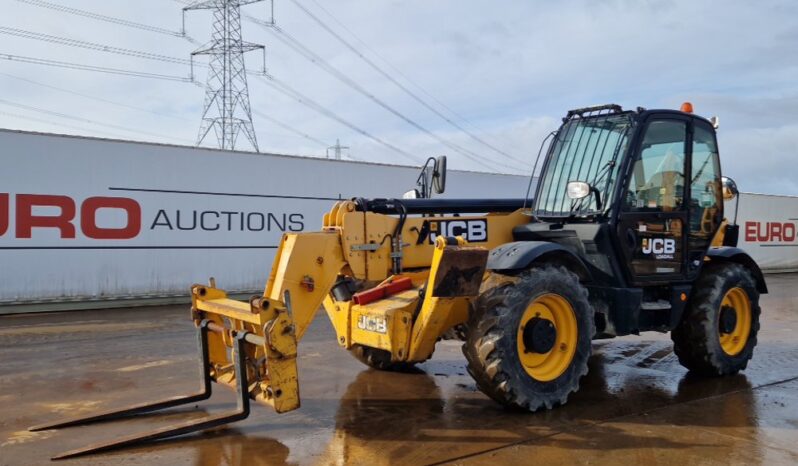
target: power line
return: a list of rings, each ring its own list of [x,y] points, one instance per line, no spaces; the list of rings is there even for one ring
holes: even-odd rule
[[[62,45],[121,55],[131,56],[139,58],[181,65],[191,66],[191,73],[190,77],[184,79],[188,82],[193,82],[199,84],[193,80],[193,67],[197,66],[205,68],[211,68],[209,64],[201,63],[197,63],[190,59],[164,55],[132,49],[117,47],[99,43],[78,40],[61,36],[56,36],[18,29],[0,26],[0,34],[5,34]],[[257,72],[245,70],[246,74],[262,74],[265,70],[261,72]],[[194,54],[203,54],[195,52]]]
[[[188,82],[199,83],[194,81],[194,75],[193,70],[194,66],[206,68],[210,68],[210,65],[202,63],[196,63],[192,60],[184,58],[151,53],[143,51],[78,40],[61,36],[56,36],[18,29],[0,26],[0,34],[5,34],[57,44],[103,52],[169,63],[190,66],[191,70],[190,77],[182,79]],[[87,68],[98,68],[91,65],[86,65]],[[35,59],[45,61],[45,59]],[[252,74],[248,70],[247,74]]]
[[[148,109],[134,106],[126,104],[63,88],[43,83],[26,78],[6,73],[0,72],[0,75],[22,81],[42,87],[62,92],[120,107],[170,118],[178,119],[182,121],[191,121],[187,118],[167,113],[158,112]],[[305,133],[257,110],[253,110],[253,113],[288,131],[314,142],[325,148],[330,144]],[[74,127],[78,129],[84,129],[80,127]]]
[[[175,115],[157,112],[147,109],[105,99],[79,92],[43,83],[26,78],[6,73],[0,72],[0,76],[4,76],[46,88],[109,104],[138,111],[149,113],[154,115],[168,117],[178,119],[184,121],[190,121],[186,118]],[[323,147],[327,148],[330,144],[301,131],[261,112],[253,109],[253,113],[290,132],[312,141]],[[17,118],[26,119],[83,131],[95,131],[83,127],[68,125],[47,120],[6,112],[0,112],[0,114]],[[110,134],[124,139],[124,137],[116,133],[101,131],[106,134]],[[346,155],[351,159],[356,160],[356,158]]]
[[[97,72],[127,76],[157,79],[181,82],[194,83],[191,79],[185,77],[120,69],[81,64],[77,63],[45,59],[0,53],[0,59],[23,63],[33,64],[77,70]]]
[[[329,147],[328,143],[301,131],[274,118],[262,112],[253,109],[253,113],[288,131],[302,137],[314,142],[324,147]],[[357,161],[362,161],[361,159],[351,156],[351,154],[343,154],[349,159]]]
[[[90,129],[78,126],[70,125],[39,118],[8,112],[0,111],[0,115],[2,115],[14,118],[27,120],[71,129],[85,132],[91,134],[96,134],[98,133],[108,135],[118,139],[125,139],[129,136],[124,136],[116,133],[104,131],[105,130]]]
[[[32,39],[48,41],[75,47],[79,47],[109,53],[113,53],[147,59],[186,65],[191,64],[191,60],[135,50],[110,46],[103,44],[83,41],[13,28],[9,28],[0,26],[0,32]],[[153,78],[183,82],[193,82],[189,78],[96,66],[83,64],[7,54],[0,54],[0,58],[18,62],[58,67],[86,71],[91,71],[137,77]],[[301,103],[367,137],[415,162],[420,162],[418,158],[375,136],[349,122],[282,82],[270,77],[272,83],[277,90],[297,100]],[[205,63],[198,66],[209,67]],[[92,98],[83,94],[82,96]],[[53,86],[48,86],[57,89]]]
[[[387,111],[401,119],[413,127],[476,163],[490,170],[496,169],[483,161],[479,155],[446,140],[414,121],[371,93],[339,70],[328,63],[320,56],[309,49],[288,33],[277,26],[270,23],[265,23],[255,18],[245,15],[246,18],[270,31],[274,31],[273,35],[283,43],[351,88],[369,99]],[[492,159],[490,162],[514,170],[519,168],[507,165]]]
[[[462,154],[473,161],[488,169],[494,169],[483,162],[476,156],[467,154],[460,148],[450,143],[419,124],[392,107],[331,65],[319,55],[309,49],[291,35],[280,28],[269,24],[263,24],[258,20],[254,18],[246,18],[266,28],[270,31],[274,31],[273,35],[284,44],[327,72],[340,81],[387,111],[404,121],[418,130],[437,140],[451,149]]]
[[[380,53],[373,48],[327,9],[317,0],[311,0],[314,4],[335,22],[362,46],[379,59],[389,68],[393,74],[400,76],[419,91],[455,118],[461,122],[475,130],[480,130],[464,116],[453,109],[411,78],[398,67],[394,65]]]
[[[382,145],[416,163],[420,163],[420,159],[378,137],[371,134],[339,116],[334,112],[326,108],[282,82],[271,76],[265,76],[269,79],[263,81],[282,93],[326,117],[334,120],[360,134]],[[126,76],[161,79],[182,82],[191,82],[187,78],[126,70],[115,69],[82,64],[6,54],[0,54],[0,59],[4,59],[17,62],[34,64],[78,70],[115,74]],[[256,76],[263,77],[258,72]]]
[[[296,100],[300,103],[314,110],[323,115],[336,121],[358,133],[372,140],[415,163],[421,163],[421,159],[356,126],[308,97],[300,93],[285,83],[277,79],[270,75],[266,75],[265,77],[261,77],[262,80],[276,90]]]
[[[0,72],[0,75],[4,76],[38,86],[78,96],[84,98],[124,108],[149,113],[154,115],[178,119],[184,121],[190,121],[189,119],[175,115],[166,113],[158,112],[148,109],[127,104],[110,100],[84,93],[64,88],[43,83],[23,77],[7,73]]]
[[[37,33],[11,28],[2,28],[4,33],[95,50],[179,64],[187,64],[188,60],[139,51]],[[176,31],[83,10],[40,0],[16,0],[22,3],[119,25],[188,39],[194,43],[198,43],[181,31]],[[30,63],[138,77],[145,77],[181,81],[192,81],[182,78],[173,76],[102,67],[34,58],[0,54],[0,58]],[[481,160],[479,155],[446,140],[426,129],[381,101],[350,79],[350,83],[360,88],[360,92],[403,120],[447,146],[486,168],[492,169]],[[448,121],[452,124],[456,124],[436,110],[394,79],[328,27],[324,22],[294,0],[295,4],[330,33],[373,67],[429,109]],[[322,67],[326,66],[337,71],[294,38],[278,28],[276,28],[297,46],[312,54],[314,63]],[[247,15],[247,18],[263,26],[270,26],[274,23],[264,23]],[[495,161],[490,162],[516,171],[518,168]],[[322,8],[326,13],[332,17],[330,13]],[[339,79],[346,76],[339,74]],[[474,138],[480,139],[474,135],[469,134]]]
[[[177,37],[182,37],[192,41],[193,39],[185,35],[180,31],[176,31],[115,17],[100,14],[67,6],[40,0],[16,0],[19,2],[31,5],[45,8],[57,11],[123,26],[147,31]]]
[[[154,60],[183,65],[191,65],[191,60],[180,58],[140,51],[131,49],[112,46],[46,34],[14,28],[0,26],[0,34],[12,35],[19,37],[64,45],[92,50],[145,59]]]
[[[321,140],[307,134],[280,121],[264,113],[257,110],[253,110],[253,113],[260,117],[265,119],[278,126],[292,133],[314,142],[318,144],[323,147],[328,147],[329,144]]]
[[[53,111],[9,101],[4,99],[0,99],[0,104],[1,104],[35,112],[72,120],[110,128],[124,131],[152,136],[164,139],[185,142],[179,139],[169,136],[151,132],[131,129],[127,127],[108,123],[100,122],[93,120]]]
[[[363,54],[354,46],[333,30],[326,23],[296,0],[291,0],[292,3],[301,10],[322,28],[381,75],[397,86],[417,102],[457,129],[464,133],[474,140],[500,154],[514,161],[525,164],[526,162],[511,155],[489,143],[466,129],[436,109],[415,93],[397,80],[389,73],[385,71],[379,66]],[[328,15],[330,14],[322,8]]]

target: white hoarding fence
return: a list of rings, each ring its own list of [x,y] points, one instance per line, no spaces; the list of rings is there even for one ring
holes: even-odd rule
[[[231,290],[257,290],[264,286],[276,248],[283,233],[320,229],[322,216],[336,200],[354,197],[399,197],[414,186],[419,168],[309,158],[267,155],[7,131],[0,131],[4,171],[0,172],[0,303],[81,301],[186,295],[192,283],[205,282],[209,276],[217,276],[219,285]],[[451,170],[447,182],[446,197],[523,197],[527,181],[525,177],[455,171]]]
[[[798,271],[798,197],[745,193],[741,193],[739,200],[739,213],[736,218],[740,229],[738,246],[750,254],[764,271]],[[730,221],[734,220],[737,200],[726,202],[726,216]]]

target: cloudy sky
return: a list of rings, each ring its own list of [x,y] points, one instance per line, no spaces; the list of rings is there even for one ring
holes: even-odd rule
[[[302,94],[301,99],[278,92],[272,82],[255,75],[263,59],[256,51],[246,57],[254,121],[261,152],[324,156],[326,146],[339,139],[353,159],[408,164],[431,155],[448,154],[452,168],[513,173],[527,172],[543,136],[557,127],[560,118],[570,108],[613,102],[628,107],[675,108],[688,99],[700,115],[721,117],[719,138],[724,170],[745,191],[798,195],[798,1],[610,0],[566,1],[384,0],[275,0],[276,31],[244,18],[244,39],[267,46],[266,66],[273,77]],[[167,60],[185,58],[210,36],[211,13],[203,10],[187,15],[188,39],[179,36],[182,2],[173,0],[0,0],[0,127],[184,144],[195,144],[205,89],[188,81],[189,66]],[[25,62],[17,57],[156,74],[159,79],[68,69]],[[243,7],[244,14],[267,22],[270,18],[269,0]],[[140,52],[162,55],[161,61],[136,57]],[[309,99],[328,110],[326,115],[306,105]],[[198,65],[195,78],[204,83],[207,70]],[[71,14],[62,10],[65,5],[89,13]],[[332,35],[324,26],[345,40],[352,50]],[[116,24],[108,16],[137,24]],[[65,39],[83,47],[64,45]],[[242,138],[239,148],[249,149]]]

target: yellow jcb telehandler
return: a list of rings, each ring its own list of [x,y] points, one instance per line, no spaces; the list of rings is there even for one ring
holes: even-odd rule
[[[564,404],[587,372],[592,340],[649,331],[670,332],[679,361],[692,372],[714,376],[733,374],[745,368],[753,353],[759,327],[759,294],[767,292],[763,275],[753,259],[736,247],[738,227],[724,220],[724,201],[737,195],[734,183],[721,175],[715,131],[717,122],[694,115],[691,110],[625,110],[613,104],[568,111],[559,130],[552,134],[539,174],[533,169],[535,196],[518,199],[431,199],[430,191],[444,192],[446,175],[445,158],[430,159],[419,177],[420,189],[401,199],[355,199],[336,202],[324,217],[321,231],[284,234],[263,294],[244,302],[233,300],[213,283],[192,286],[191,316],[197,327],[202,389],[195,394],[33,428],[44,429],[104,420],[208,399],[213,381],[232,387],[238,392],[238,410],[61,454],[64,458],[202,430],[247,417],[251,400],[272,406],[279,414],[301,407],[296,349],[318,310],[323,306],[335,330],[338,345],[369,366],[381,370],[402,370],[431,358],[437,341],[447,334],[461,333],[468,370],[480,390],[500,404],[535,411]]]

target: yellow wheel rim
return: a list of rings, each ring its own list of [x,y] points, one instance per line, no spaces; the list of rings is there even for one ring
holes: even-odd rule
[[[719,314],[719,319],[718,326],[721,327],[720,319],[723,312],[734,312],[735,324],[732,330],[726,333],[719,329],[719,337],[721,346],[724,352],[730,356],[734,356],[740,353],[747,343],[751,329],[751,302],[745,290],[739,287],[735,287],[727,291],[723,298]]]
[[[568,300],[557,294],[549,293],[540,296],[530,303],[521,318],[517,334],[517,349],[520,361],[526,372],[535,379],[542,382],[551,381],[562,375],[569,366],[574,356],[577,344],[578,334],[577,320],[573,309]],[[551,322],[545,324],[553,327],[556,332],[556,337],[550,350],[544,353],[536,352],[527,347],[524,340],[524,329],[536,318]]]

